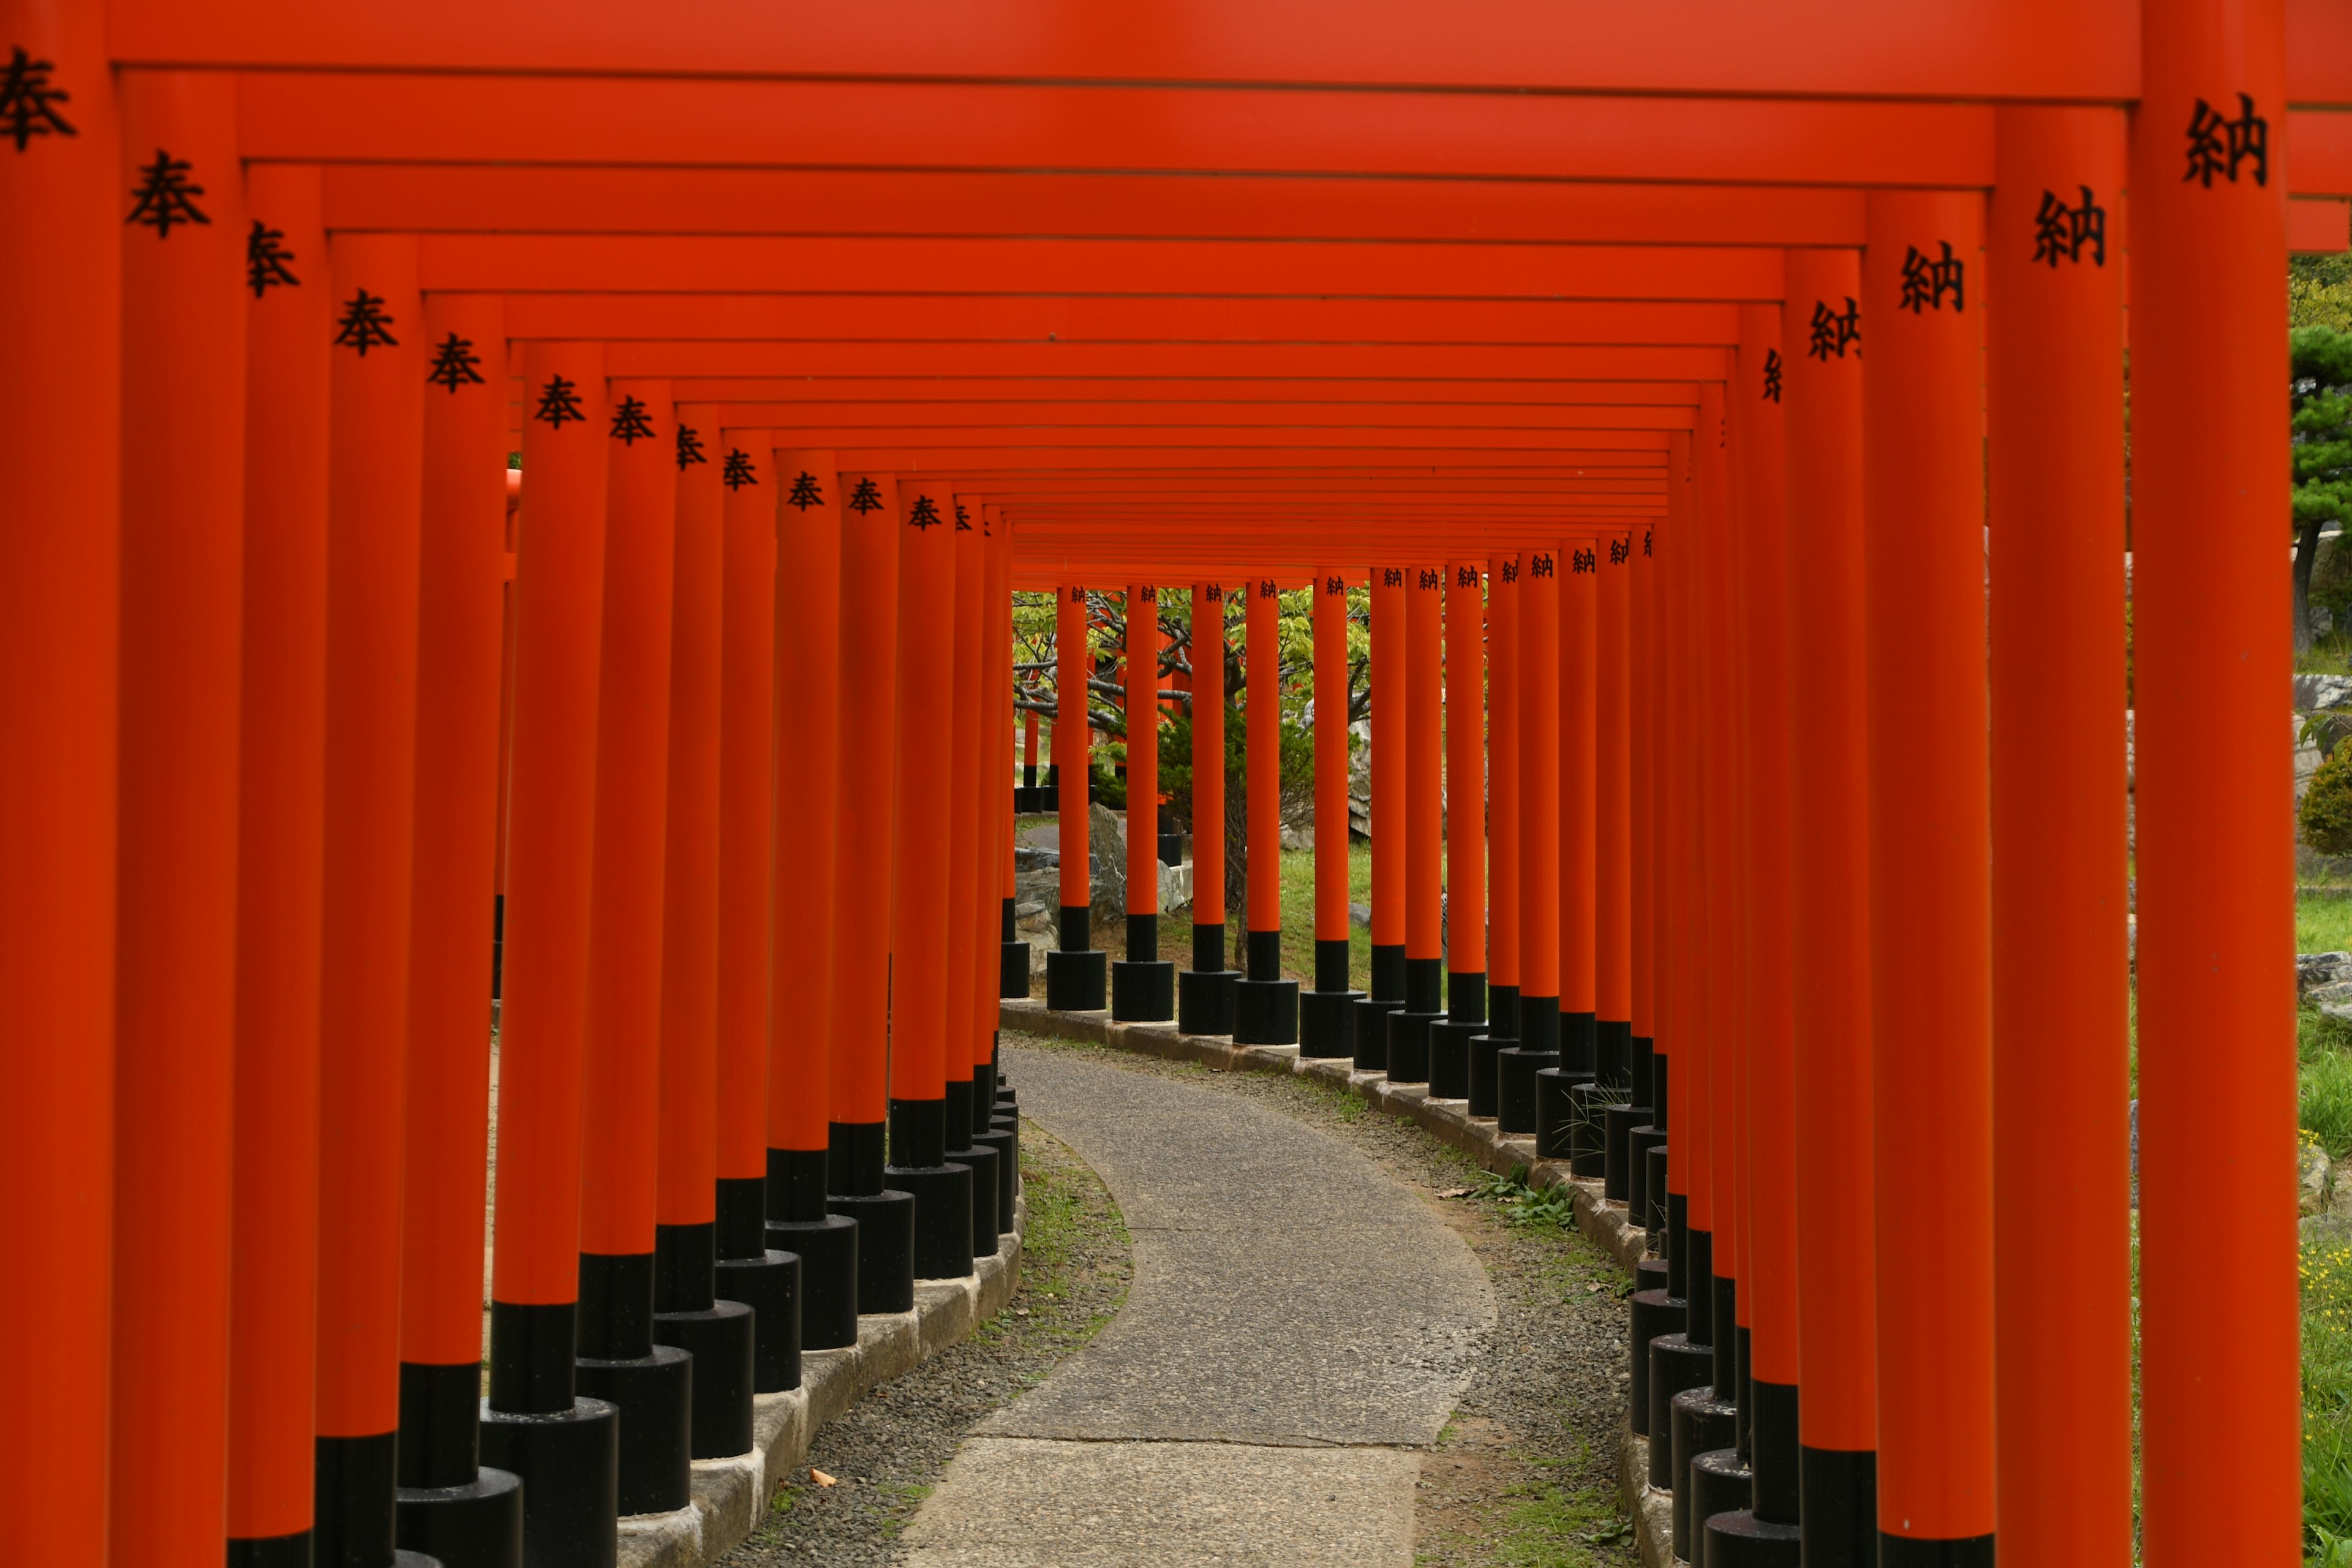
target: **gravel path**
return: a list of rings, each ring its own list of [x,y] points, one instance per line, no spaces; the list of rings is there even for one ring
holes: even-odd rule
[[[904,1561],[898,1537],[971,1426],[1027,1391],[1115,1317],[1125,1299],[1132,1268],[1127,1228],[1099,1179],[1062,1143],[1024,1120],[1020,1143],[1029,1216],[1020,1284],[1010,1308],[962,1342],[878,1389],[817,1433],[807,1467],[788,1478],[761,1528],[722,1561],[726,1568],[820,1564],[824,1568],[864,1568]],[[835,1479],[829,1488],[813,1482],[812,1470]]]
[[[1023,1054],[1073,1054],[1142,1074],[1178,1079],[1285,1113],[1342,1141],[1421,1195],[1484,1267],[1495,1293],[1496,1321],[1474,1348],[1469,1380],[1442,1436],[1423,1452],[1414,1513],[1415,1568],[1626,1568],[1640,1560],[1617,1498],[1615,1455],[1627,1387],[1625,1280],[1612,1261],[1544,1204],[1521,1197],[1407,1121],[1382,1114],[1355,1094],[1305,1078],[1256,1072],[1221,1072],[1086,1044],[1006,1033],[1016,1083]]]
[[[1405,1186],[1482,1264],[1494,1295],[1495,1321],[1468,1345],[1466,1382],[1434,1441],[1407,1447],[1419,1469],[1412,1492],[1412,1562],[1433,1568],[1617,1568],[1638,1561],[1615,1500],[1613,1453],[1625,1388],[1623,1282],[1612,1263],[1541,1203],[1519,1196],[1412,1126],[1312,1079],[1226,1072],[1007,1032],[1008,1078],[1018,1086],[1031,1060],[1051,1075],[1056,1056],[1186,1083],[1294,1118],[1338,1140]],[[1124,1225],[1093,1173],[1031,1122],[1023,1132],[1033,1219],[1029,1259],[1013,1309],[973,1342],[955,1348],[875,1394],[819,1435],[812,1466],[842,1479],[824,1489],[797,1476],[765,1527],[728,1559],[729,1568],[782,1563],[900,1564],[910,1555],[899,1535],[968,1433],[1091,1338],[1124,1300],[1130,1264]],[[1145,1542],[1121,1527],[1118,1489],[1135,1481],[1097,1465],[1087,1489],[1107,1502],[1094,1524],[1102,1562],[1134,1562]],[[1200,1498],[1171,1500],[1187,1509],[1247,1499],[1255,1476],[1202,1470]],[[987,1553],[943,1555],[937,1544],[922,1552],[924,1561],[991,1561]],[[1012,1446],[983,1438],[963,1469],[977,1476],[986,1451]],[[1088,1444],[1096,1456],[1129,1446]]]

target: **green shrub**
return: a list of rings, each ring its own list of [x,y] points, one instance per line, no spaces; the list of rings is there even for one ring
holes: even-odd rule
[[[2352,855],[2352,746],[2338,746],[2317,768],[2298,810],[2299,827],[2304,840],[2321,854],[2336,857]]]

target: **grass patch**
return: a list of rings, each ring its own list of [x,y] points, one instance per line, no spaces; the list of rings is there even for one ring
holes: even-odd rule
[[[2352,897],[2299,897],[2296,908],[2296,939],[2298,952],[2352,951]]]
[[[2301,1256],[2303,1448],[2306,1533],[2313,1562],[2327,1568],[2352,1568],[2352,1236],[2337,1233],[2315,1235],[2305,1239]]]
[[[1517,1500],[1510,1510],[1499,1547],[1500,1561],[1510,1568],[1591,1568],[1603,1560],[1595,1553],[1595,1548],[1622,1548],[1633,1541],[1633,1521],[1619,1511],[1614,1498],[1602,1490],[1589,1488],[1572,1491],[1540,1480],[1512,1487],[1508,1493]]]

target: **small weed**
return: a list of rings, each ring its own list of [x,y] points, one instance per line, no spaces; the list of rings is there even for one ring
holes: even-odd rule
[[[1609,1560],[1595,1551],[1624,1547],[1633,1538],[1633,1526],[1604,1492],[1591,1488],[1570,1492],[1546,1482],[1515,1487],[1511,1492],[1527,1500],[1512,1508],[1501,1542],[1501,1562],[1510,1568],[1586,1568]]]
[[[1482,1171],[1474,1175],[1470,1188],[1461,1195],[1497,1204],[1505,1219],[1516,1226],[1558,1230],[1574,1227],[1573,1192],[1565,1184],[1538,1190],[1527,1181],[1528,1171],[1526,1165],[1515,1165],[1507,1175]]]

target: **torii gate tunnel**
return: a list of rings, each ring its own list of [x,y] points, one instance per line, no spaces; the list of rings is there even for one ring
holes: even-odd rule
[[[0,1539],[43,1568],[612,1564],[617,1517],[683,1507],[690,1460],[749,1450],[755,1399],[992,1248],[1013,1218],[1018,1125],[996,1068],[1000,996],[1029,989],[1013,891],[1015,810],[1059,810],[1059,907],[1045,1003],[1326,1057],[1457,1100],[1626,1203],[1666,1267],[1632,1299],[1632,1408],[1656,1487],[1732,1500],[1691,1519],[1685,1555],[1708,1564],[2272,1568],[2301,1563],[2288,605],[2284,262],[2346,247],[2352,184],[2352,10],[2337,0],[2061,0],[1590,7],[1361,0],[536,5],[520,0],[0,0]],[[1096,727],[1124,744],[1124,931],[1102,930],[1088,863]],[[1312,727],[1314,909],[1283,909],[1280,720]],[[1163,960],[1159,864],[1165,762],[1191,764],[1191,963]],[[1371,966],[1350,974],[1350,716],[1368,684]],[[2126,548],[2137,816],[2126,830]],[[1284,922],[1312,922],[1312,974],[1285,972]],[[1225,724],[1250,721],[1228,831]],[[1160,710],[1190,713],[1191,756],[1160,755]],[[1284,712],[1283,659],[1311,665],[1313,702]]]

